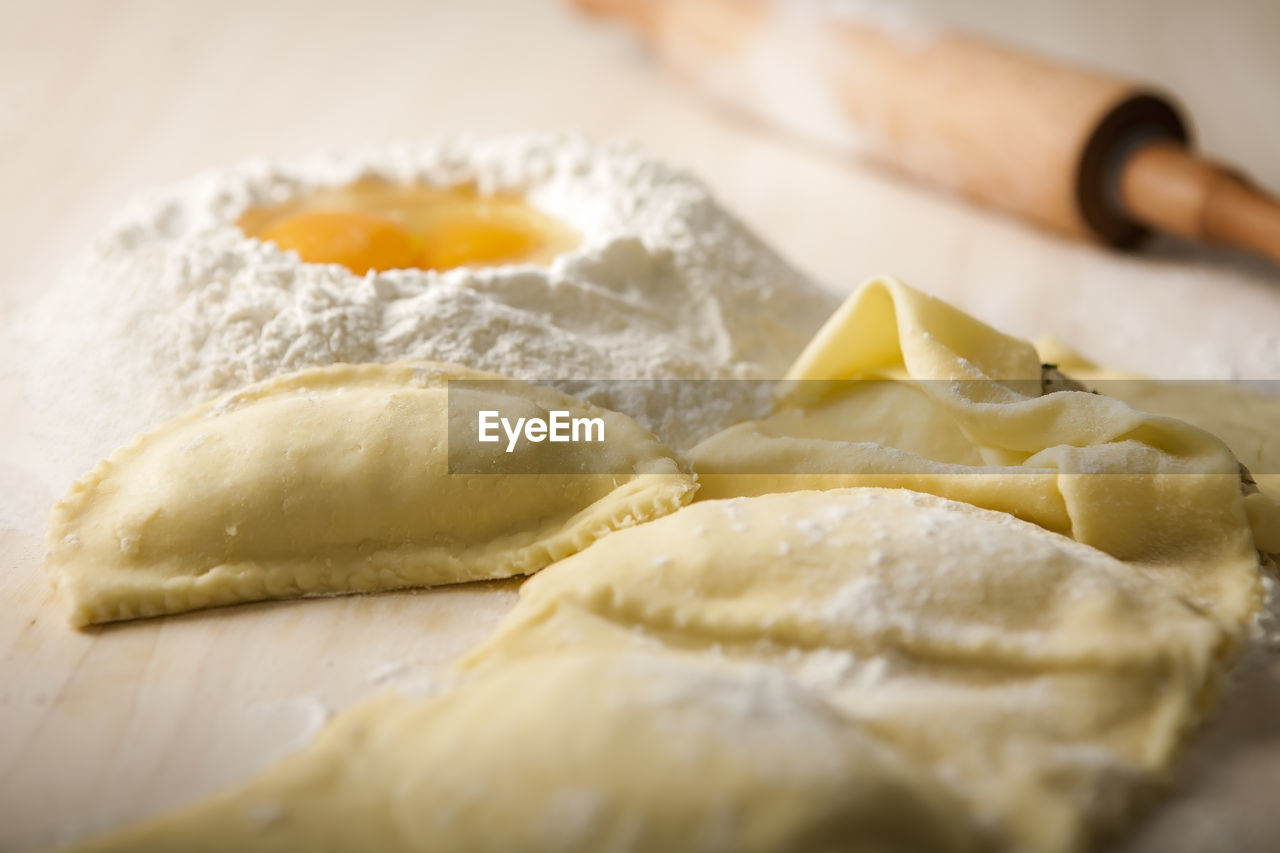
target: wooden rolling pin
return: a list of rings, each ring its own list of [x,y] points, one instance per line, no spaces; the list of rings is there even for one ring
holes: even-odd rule
[[[750,115],[872,158],[924,180],[1062,232],[1124,247],[1134,245],[1152,228],[1191,240],[1251,250],[1280,263],[1280,205],[1237,174],[1191,154],[1188,128],[1174,102],[1159,93],[1107,75],[1069,67],[1005,47],[908,20],[838,14],[827,4],[789,0],[574,0],[583,10],[620,16],[639,30],[664,62],[705,91]]]

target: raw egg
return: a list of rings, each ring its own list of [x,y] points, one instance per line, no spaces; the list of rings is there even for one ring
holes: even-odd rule
[[[359,211],[311,211],[286,217],[274,223],[261,234],[261,239],[276,243],[282,250],[295,250],[304,262],[339,264],[362,276],[369,270],[382,271],[415,266],[419,252],[412,237],[397,222]]]
[[[296,252],[304,263],[338,263],[357,273],[405,268],[416,268],[442,271],[458,267],[526,263],[543,264],[577,245],[580,239],[572,229],[513,195],[481,195],[471,186],[443,188],[420,185],[399,185],[369,180],[341,188],[320,190],[277,205],[251,209],[238,220],[246,234]]]

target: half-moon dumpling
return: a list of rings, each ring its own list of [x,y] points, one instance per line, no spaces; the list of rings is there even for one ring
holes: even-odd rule
[[[284,760],[236,790],[186,809],[72,847],[76,853],[165,853],[169,851],[378,851],[384,853],[419,851],[546,851],[737,851],[741,853],[920,850],[954,853],[989,849],[982,832],[936,779],[902,761],[893,748],[837,712],[824,697],[767,666],[740,663],[733,666],[674,655],[599,655],[580,653],[536,660],[464,682],[445,694],[417,700],[387,695],[337,717],[312,746]]]
[[[489,639],[462,661],[470,671],[518,670],[586,647],[601,655],[668,654],[720,663],[770,664],[818,694],[929,777],[939,780],[1012,850],[1079,850],[1091,828],[1126,806],[1168,768],[1181,735],[1204,708],[1231,640],[1220,625],[1145,569],[1011,516],[904,489],[854,488],[699,502],[638,529],[620,532],[561,562],[521,586],[520,601]],[[884,849],[922,849],[905,839]]]
[[[388,365],[339,365],[282,376],[196,408],[140,437],[96,466],[53,510],[47,537],[45,571],[70,604],[76,625],[163,614],[256,600],[425,586],[531,573],[618,528],[660,516],[688,502],[695,483],[669,450],[629,418],[545,388],[445,363],[405,363]],[[601,421],[590,442],[556,443],[484,444],[462,439],[484,409],[521,417],[559,411]]]

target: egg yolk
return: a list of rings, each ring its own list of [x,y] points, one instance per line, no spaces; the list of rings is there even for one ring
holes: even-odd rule
[[[518,260],[535,252],[540,246],[540,236],[521,225],[465,219],[436,225],[423,235],[424,243],[419,265],[427,269],[444,270],[460,266]]]
[[[394,221],[367,213],[352,211],[312,211],[289,216],[274,223],[262,233],[261,238],[275,243],[282,249],[296,251],[303,262],[340,264],[360,276],[371,270],[378,271],[411,267],[416,265],[418,250],[412,237]]]
[[[276,204],[248,209],[237,222],[245,234],[297,252],[303,262],[341,264],[360,276],[369,271],[415,268],[443,271],[459,267],[521,263],[544,264],[579,244],[580,236],[563,223],[526,203],[519,195],[479,193],[474,185],[439,187],[422,184],[399,184],[365,179],[344,187],[324,188]]]

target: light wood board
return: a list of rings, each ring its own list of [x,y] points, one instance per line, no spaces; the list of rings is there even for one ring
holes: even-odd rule
[[[602,136],[627,135],[704,175],[724,201],[791,259],[843,293],[872,272],[888,271],[1020,335],[1054,332],[1113,365],[1167,375],[1215,372],[1259,376],[1280,352],[1280,275],[1264,267],[1167,243],[1145,258],[1120,257],[1043,234],[721,116],[653,69],[625,34],[572,16],[551,0],[500,2],[322,2],[10,0],[0,8],[0,307],[7,318],[42,291],[113,209],[138,188],[256,155],[285,156],[453,129],[484,131],[581,127]],[[328,713],[392,685],[419,685],[490,629],[514,598],[511,584],[243,607],[81,633],[72,632],[39,571],[40,514],[58,495],[26,446],[44,427],[22,403],[22,350],[0,337],[0,850],[30,849],[195,799],[304,744]],[[1272,187],[1280,184],[1280,113],[1273,102],[1280,73],[1280,6],[1265,0],[1214,3],[989,0],[960,4],[928,4],[973,25],[1114,68],[1160,79],[1187,96],[1212,152],[1240,159]],[[1151,812],[1120,845],[1128,850],[1268,850],[1280,842],[1280,669],[1273,654],[1258,656],[1204,734],[1180,778],[1180,793]]]

